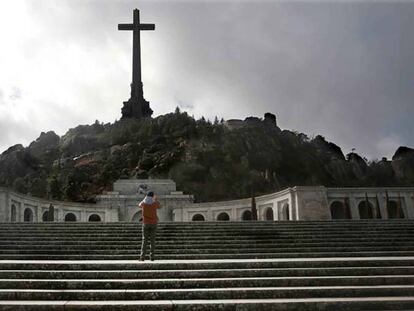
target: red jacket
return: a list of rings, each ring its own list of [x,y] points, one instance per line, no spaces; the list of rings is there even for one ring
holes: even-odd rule
[[[140,203],[139,206],[142,210],[143,225],[144,224],[157,224],[158,220],[157,213],[157,209],[160,208],[160,203],[157,201],[155,201],[151,204],[147,204],[143,202]]]

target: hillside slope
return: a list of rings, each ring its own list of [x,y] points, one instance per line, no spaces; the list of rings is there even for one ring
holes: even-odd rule
[[[96,194],[111,189],[112,182],[119,178],[171,178],[175,180],[179,189],[194,194],[197,201],[232,199],[273,192],[292,185],[355,186],[414,186],[414,149],[399,147],[391,161],[381,160],[368,163],[356,153],[344,155],[339,147],[320,136],[311,139],[304,134],[280,129],[274,124],[253,118],[255,122],[247,122],[243,127],[230,129],[224,122],[209,122],[203,119],[198,120],[178,111],[152,119],[118,121],[113,124],[103,124],[81,125],[70,130],[61,137],[52,132],[42,133],[38,139],[25,148],[21,145],[12,146],[0,156],[0,185],[11,187],[20,192],[54,199],[92,202]]]

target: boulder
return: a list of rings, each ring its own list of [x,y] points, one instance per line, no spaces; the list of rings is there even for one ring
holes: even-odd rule
[[[414,182],[414,149],[404,146],[400,146],[397,150],[392,158],[392,166],[394,171],[397,178],[401,180],[406,180]]]
[[[31,154],[33,156],[39,159],[41,159],[53,152],[56,151],[59,145],[60,138],[55,132],[51,131],[50,131],[46,133],[42,132],[38,138],[29,145],[28,150]]]

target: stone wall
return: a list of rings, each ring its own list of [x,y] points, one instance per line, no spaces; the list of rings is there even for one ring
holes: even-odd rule
[[[200,214],[204,219],[206,221],[211,221],[226,220],[221,218],[225,212],[228,216],[228,220],[233,221],[238,221],[247,220],[249,214],[252,210],[252,198],[247,198],[245,199],[228,201],[204,203],[197,203],[175,208],[173,211],[173,221],[192,221],[196,217],[200,218]],[[292,192],[290,188],[279,192],[267,195],[261,196],[255,198],[258,218],[258,220],[290,220],[294,219],[292,211]],[[273,215],[272,219],[266,217],[270,215]]]
[[[118,210],[107,208],[107,207],[95,204],[85,204],[73,202],[66,202],[50,200],[46,200],[14,192],[5,188],[0,188],[0,222],[24,222],[25,210],[32,222],[41,222],[45,212],[49,210],[49,206],[53,204],[54,210],[54,221],[61,222],[65,221],[65,217],[70,213],[76,216],[76,221],[88,222],[90,216],[94,214],[99,216],[103,222],[114,222],[118,221]],[[12,215],[12,210],[14,210],[14,215]]]
[[[359,208],[359,205],[367,201],[376,209],[378,204],[378,206],[380,213],[382,219],[390,219],[387,207],[387,194],[388,196],[388,202],[394,202],[399,205],[401,205],[405,218],[414,218],[414,188],[408,187],[391,187],[385,188],[381,187],[375,188],[362,188],[327,188],[327,194],[328,206],[331,207],[336,202],[344,202],[348,199],[352,219],[361,219]]]
[[[119,210],[119,221],[139,221],[141,214],[138,204],[144,199],[144,194],[124,195],[112,192],[108,194],[98,196],[97,199],[99,204],[108,208]],[[193,196],[180,193],[174,194],[175,193],[167,195],[158,195],[157,198],[161,205],[161,207],[158,212],[158,217],[160,221],[173,221],[173,210],[178,207],[189,205],[193,202]]]
[[[350,219],[373,218],[380,218],[385,219],[396,218],[396,214],[390,208],[390,204],[399,208],[404,218],[414,218],[414,188],[401,187],[379,188],[327,188],[322,187],[294,187],[270,194],[255,198],[258,220],[276,221]],[[145,196],[141,193],[125,194],[115,191],[97,196],[97,204],[86,204],[71,202],[65,202],[41,199],[17,193],[5,188],[0,188],[0,222],[20,222],[25,220],[25,212],[28,219],[35,222],[41,222],[50,205],[55,207],[54,221],[63,222],[69,213],[79,221],[88,222],[90,215],[98,215],[103,222],[132,221],[138,222],[141,216],[138,204]],[[159,221],[173,221],[184,222],[196,220],[213,221],[240,221],[252,219],[252,198],[228,201],[193,204],[193,196],[177,192],[173,180],[162,180],[158,183],[151,181],[159,186],[165,184],[167,188],[160,188],[159,192],[158,199],[163,207],[158,211]],[[128,182],[118,183],[117,189],[124,191],[128,189],[135,189],[140,180],[133,180]],[[369,213],[364,208],[365,204],[370,208]],[[126,184],[128,188],[121,188]]]
[[[169,179],[120,179],[114,183],[113,188],[114,192],[118,192],[120,194],[126,194],[130,195],[141,194],[145,194],[149,191],[153,191],[157,195],[166,195],[176,191],[176,185],[174,181]]]
[[[258,220],[272,220],[276,221],[295,220],[308,221],[312,220],[357,219],[366,218],[361,215],[360,204],[366,204],[366,200],[371,209],[372,218],[390,219],[388,213],[385,193],[388,193],[388,201],[400,205],[405,218],[414,218],[414,188],[398,188],[394,187],[386,188],[327,188],[322,186],[318,187],[304,187],[298,186],[255,198],[258,216]],[[185,222],[195,220],[216,221],[220,220],[243,221],[246,211],[251,211],[252,202],[251,198],[237,200],[205,203],[190,204],[174,208],[172,220]],[[337,215],[332,214],[332,205],[340,202],[343,208],[348,207],[349,215],[344,212],[345,217],[338,218]],[[224,212],[228,215],[228,219],[219,219]],[[377,208],[380,214],[377,218]]]
[[[325,187],[295,187],[294,190],[296,197],[295,209],[297,214],[296,216],[296,220],[327,220],[331,219],[330,211],[328,207],[327,198],[327,193]]]

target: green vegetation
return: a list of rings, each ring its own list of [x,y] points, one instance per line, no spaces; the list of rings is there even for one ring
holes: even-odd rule
[[[93,203],[95,195],[111,188],[113,182],[120,178],[173,178],[180,190],[194,194],[197,201],[207,201],[242,198],[277,191],[289,186],[301,185],[348,186],[414,186],[414,150],[402,146],[391,161],[383,160],[368,162],[355,153],[344,156],[339,147],[320,136],[311,139],[304,134],[279,129],[273,124],[258,120],[236,129],[230,129],[216,117],[213,123],[204,119],[196,120],[178,109],[175,112],[152,119],[118,121],[113,124],[102,124],[97,121],[91,125],[82,125],[70,130],[61,138],[52,132],[44,133],[27,148],[17,145],[10,148],[0,156],[0,185],[12,187],[17,191],[43,197]]]

